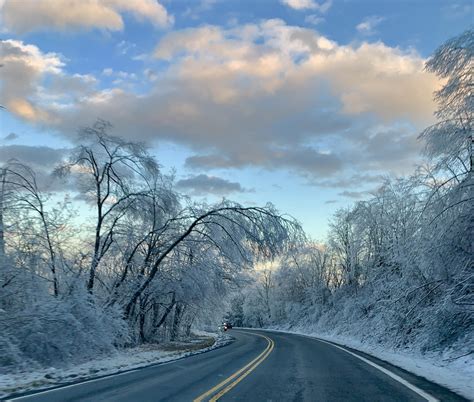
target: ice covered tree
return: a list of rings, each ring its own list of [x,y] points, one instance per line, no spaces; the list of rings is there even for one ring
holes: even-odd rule
[[[439,47],[425,65],[427,70],[437,75],[446,82],[435,94],[435,98],[439,105],[435,115],[439,121],[425,130],[420,136],[426,140],[426,151],[429,156],[439,158],[448,165],[455,164],[462,173],[472,172],[474,164],[472,122],[474,110],[473,79],[474,35],[474,30],[471,29],[449,40]]]
[[[58,262],[57,254],[59,246],[58,235],[66,218],[56,210],[47,208],[49,196],[40,189],[36,174],[30,167],[12,159],[2,168],[1,187],[1,226],[0,243],[1,256],[5,253],[4,213],[8,212],[15,215],[16,219],[10,219],[13,221],[10,227],[12,237],[18,239],[20,238],[31,247],[36,244],[39,255],[49,268],[49,279],[52,284],[53,294],[58,297],[59,291]]]
[[[170,259],[190,244],[196,243],[207,249],[212,249],[216,252],[223,263],[229,263],[239,268],[255,261],[259,258],[272,258],[284,251],[286,246],[299,239],[302,235],[302,231],[298,223],[291,219],[283,216],[270,204],[264,207],[245,207],[233,202],[225,201],[213,206],[191,206],[185,209],[166,223],[167,229],[162,235],[164,240],[147,275],[141,282],[130,298],[125,308],[125,315],[129,316],[136,303],[151,284],[162,266]]]
[[[89,291],[93,290],[98,266],[114,241],[117,227],[125,216],[132,205],[143,192],[137,183],[151,173],[158,171],[158,166],[154,159],[149,156],[144,145],[132,142],[127,142],[110,134],[111,124],[105,121],[99,120],[91,127],[86,127],[80,130],[79,135],[80,144],[72,153],[68,162],[57,169],[57,173],[64,176],[68,173],[74,173],[73,176],[84,199],[94,205],[96,213],[93,248],[87,284]]]
[[[361,273],[360,259],[361,247],[361,241],[360,232],[356,230],[356,221],[353,211],[346,209],[339,209],[330,224],[329,244],[338,257],[338,261],[343,279],[343,285],[352,289],[356,289],[359,284]]]

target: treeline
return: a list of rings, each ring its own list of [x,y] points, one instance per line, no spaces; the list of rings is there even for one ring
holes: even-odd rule
[[[90,358],[118,347],[177,339],[188,336],[194,322],[217,324],[222,317],[223,295],[237,286],[241,272],[247,270],[260,260],[275,257],[303,239],[303,234],[297,222],[281,216],[270,203],[264,207],[247,207],[225,200],[215,205],[196,204],[175,190],[173,177],[162,173],[160,166],[143,145],[112,137],[110,123],[99,121],[93,126],[80,130],[79,144],[55,171],[56,185],[75,196],[60,200],[61,191],[48,194],[42,190],[44,179],[28,166],[12,159],[0,169],[0,369],[8,370],[23,366],[33,367]]]
[[[355,203],[352,207],[340,209],[331,219],[327,243],[311,244],[279,260],[276,269],[260,271],[257,275],[258,283],[233,299],[228,317],[238,325],[299,327],[309,332],[345,334],[356,339],[367,338],[397,347],[415,345],[422,350],[444,350],[450,347],[472,349],[474,336],[474,194],[472,118],[473,114],[472,69],[474,46],[473,31],[468,31],[442,45],[428,62],[426,68],[447,81],[436,94],[438,123],[424,130],[420,137],[426,142],[427,164],[418,168],[411,177],[386,180],[382,187],[368,200]]]

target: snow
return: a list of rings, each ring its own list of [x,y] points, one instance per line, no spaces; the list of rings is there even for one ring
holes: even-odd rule
[[[100,358],[81,364],[71,366],[67,368],[60,368],[51,367],[45,370],[25,371],[10,374],[0,375],[0,398],[5,398],[10,395],[33,390],[37,391],[60,385],[121,373],[132,370],[176,360],[202,353],[227,345],[233,339],[227,334],[218,334],[201,331],[196,331],[196,335],[212,337],[214,341],[211,346],[196,350],[184,350],[179,351],[173,350],[168,351],[159,349],[160,345],[143,345],[118,351],[114,355]]]
[[[472,352],[465,356],[458,358],[448,351],[445,351],[442,355],[433,353],[431,354],[422,354],[413,350],[408,349],[404,351],[392,349],[380,345],[376,345],[366,342],[362,342],[353,338],[332,334],[312,332],[307,332],[300,328],[294,328],[290,330],[278,327],[267,330],[272,331],[303,335],[330,341],[340,345],[349,347],[371,355],[445,387],[471,400],[474,400],[474,355]]]

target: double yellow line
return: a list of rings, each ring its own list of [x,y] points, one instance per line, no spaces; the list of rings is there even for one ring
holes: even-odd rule
[[[257,335],[266,339],[268,343],[264,351],[253,360],[245,366],[237,371],[227,378],[206,392],[194,399],[193,402],[201,402],[213,395],[209,400],[209,402],[214,402],[216,401],[232,389],[248,375],[259,365],[265,360],[272,351],[275,344],[273,340],[264,335],[254,333],[253,335]]]

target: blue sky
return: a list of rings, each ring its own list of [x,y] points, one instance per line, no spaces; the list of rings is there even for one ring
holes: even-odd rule
[[[74,145],[77,127],[90,124],[99,117],[112,121],[115,134],[149,143],[161,164],[168,170],[176,167],[178,188],[198,199],[213,201],[225,197],[253,205],[270,201],[302,222],[305,229],[316,238],[324,238],[329,217],[336,209],[368,196],[386,175],[409,174],[420,160],[421,145],[416,139],[418,133],[433,120],[432,92],[441,84],[437,77],[423,71],[423,62],[444,41],[473,25],[472,1],[420,1],[285,0],[239,1],[72,0],[68,2],[57,0],[0,0],[1,58],[1,104],[7,107],[0,117],[0,159],[16,157],[46,172]]]

